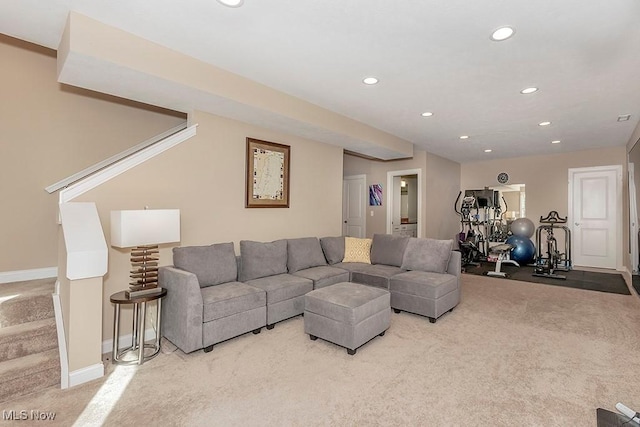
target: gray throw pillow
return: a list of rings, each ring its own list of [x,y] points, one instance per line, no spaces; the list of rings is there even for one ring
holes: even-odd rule
[[[239,280],[244,282],[250,280],[280,274],[287,273],[287,241],[283,239],[271,242],[240,241],[240,250],[241,256]]]
[[[403,261],[404,253],[410,238],[403,236],[396,236],[388,234],[374,234],[371,249],[371,264],[381,264],[401,267]]]
[[[208,246],[195,246],[179,247],[173,248],[173,262],[175,267],[195,274],[201,287],[216,285],[237,280],[237,265],[233,242],[221,243]]]
[[[321,246],[325,257],[329,265],[331,265],[342,262],[344,258],[345,248],[345,240],[342,236],[340,237],[324,237],[320,239]]]
[[[407,270],[415,270],[429,272],[444,273],[446,272],[453,247],[453,240],[439,240],[427,238],[410,238],[405,251],[401,268]]]
[[[287,242],[287,250],[288,254],[287,265],[289,273],[293,273],[300,270],[327,264],[318,238],[314,237],[310,237],[306,238],[290,239]]]

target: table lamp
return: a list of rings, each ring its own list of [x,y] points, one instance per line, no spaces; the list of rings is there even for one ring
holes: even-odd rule
[[[153,210],[147,209],[143,210],[131,210],[111,211],[111,245],[118,248],[131,248],[131,261],[132,269],[130,273],[130,288],[125,293],[128,298],[162,292],[158,285],[158,244],[180,242],[180,209]]]

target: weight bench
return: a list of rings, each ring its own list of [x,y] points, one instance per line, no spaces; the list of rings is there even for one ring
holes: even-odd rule
[[[510,253],[514,246],[505,242],[504,244],[497,245],[490,248],[490,253],[499,255],[496,262],[495,270],[487,272],[487,275],[490,276],[501,277],[506,278],[506,273],[501,271],[501,267],[503,263],[512,264],[520,268],[520,265],[516,261],[510,259]]]

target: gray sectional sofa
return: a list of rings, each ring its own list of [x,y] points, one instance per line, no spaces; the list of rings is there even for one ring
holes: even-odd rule
[[[344,282],[354,282],[385,289],[390,292],[391,307],[396,312],[405,311],[426,316],[433,324],[442,314],[452,310],[460,302],[460,253],[453,250],[453,241],[376,234],[370,241],[371,247],[365,262],[346,262],[350,257],[345,258],[345,237],[337,237],[284,239],[270,242],[240,241],[240,255],[236,256],[233,243],[222,243],[205,246],[178,247],[173,250],[174,265],[159,268],[159,285],[169,290],[162,306],[162,335],[186,353],[201,349],[209,351],[218,343],[248,332],[259,333],[264,325],[270,330],[278,322],[304,313],[305,295],[312,290]]]

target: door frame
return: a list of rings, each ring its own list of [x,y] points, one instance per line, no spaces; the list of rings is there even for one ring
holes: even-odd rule
[[[397,177],[405,175],[417,175],[417,215],[418,219],[417,230],[417,237],[423,237],[422,195],[423,194],[422,169],[418,168],[416,169],[412,169],[392,171],[387,171],[387,182],[386,199],[387,197],[386,230],[386,234],[392,234],[393,227],[392,223],[393,213],[393,185],[394,177]]]
[[[347,220],[346,215],[346,202],[345,197],[346,195],[344,190],[347,180],[362,180],[364,184],[364,189],[361,202],[363,210],[363,235],[366,236],[367,216],[367,204],[368,200],[367,185],[367,174],[359,174],[355,175],[343,176],[343,187],[342,204],[343,202],[342,211],[342,219],[341,223],[342,229],[342,235],[346,237],[346,226],[345,221]]]
[[[576,231],[576,227],[573,218],[573,184],[575,174],[587,172],[609,171],[614,170],[616,173],[616,214],[615,218],[616,222],[616,271],[624,271],[622,250],[623,246],[622,217],[622,212],[623,208],[622,203],[622,175],[623,169],[622,165],[609,165],[607,166],[600,166],[577,168],[568,168],[568,223],[572,236]],[[576,239],[572,239],[572,246],[574,243]],[[572,248],[572,254],[577,252]]]
[[[638,274],[640,269],[638,254],[639,249],[638,236],[638,216],[637,201],[635,181],[635,168],[634,163],[627,162],[628,172],[629,207],[629,237],[630,265],[632,274]]]

